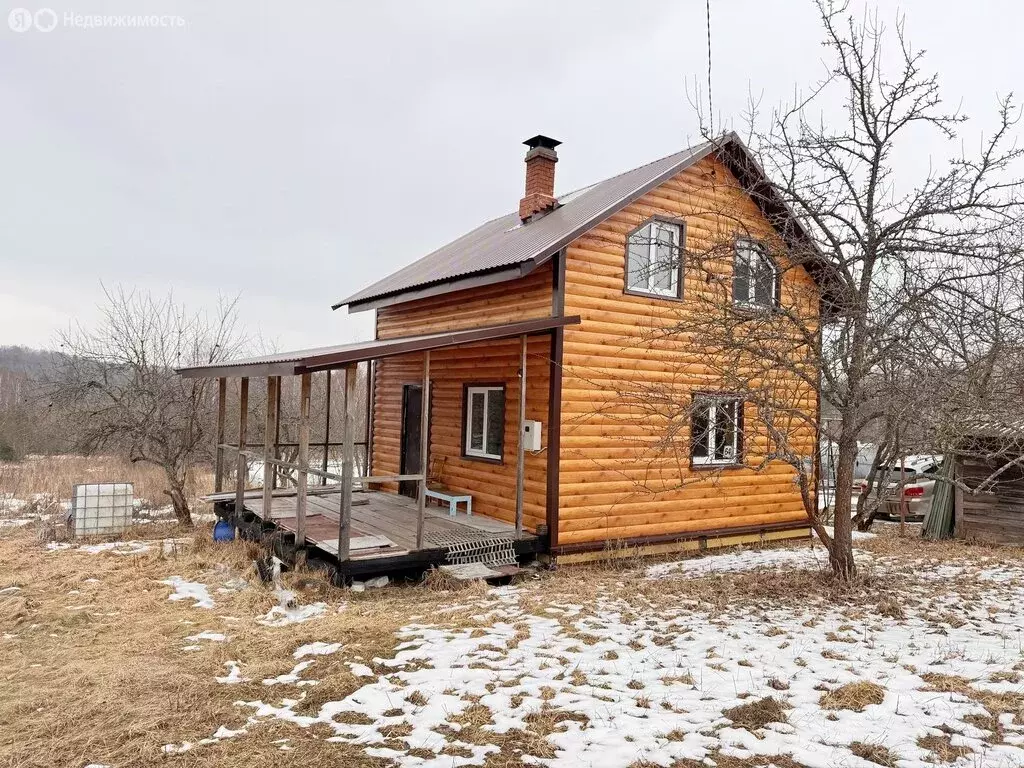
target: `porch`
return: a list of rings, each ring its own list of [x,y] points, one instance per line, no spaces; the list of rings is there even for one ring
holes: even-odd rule
[[[219,378],[215,493],[208,497],[222,517],[233,520],[244,536],[269,539],[288,556],[318,559],[343,576],[400,570],[446,563],[512,563],[547,546],[542,488],[534,474],[528,502],[523,431],[527,410],[527,351],[533,336],[552,336],[579,318],[547,317],[496,326],[384,340],[209,365],[178,371],[182,376]],[[439,408],[438,434],[452,433],[448,394],[433,397],[435,382],[444,393],[452,386],[451,355],[439,355],[433,372],[431,353],[465,347],[475,348],[494,341],[508,351],[516,395],[508,410],[509,449],[501,461],[461,467],[442,437],[432,436],[433,409]],[[370,394],[366,437],[356,435],[357,380],[374,381],[377,361],[398,360],[416,376],[402,386],[402,406],[381,403],[378,407],[402,422],[400,463],[373,460],[373,415],[377,412]],[[447,507],[429,508],[426,497],[434,447],[451,469],[473,474],[480,485],[484,509],[450,515]],[[340,372],[344,388],[340,472],[328,470],[327,451],[331,441],[329,413],[322,442],[310,435],[312,376],[326,375],[329,411],[331,371]],[[299,382],[297,456],[290,461],[280,457],[281,379],[294,376]],[[265,377],[266,397],[261,406],[264,425],[262,443],[249,442],[249,378]],[[226,440],[228,380],[237,378],[237,430],[234,442]],[[534,349],[531,366],[542,363],[545,375],[555,364],[544,340],[542,357]],[[500,514],[486,515],[487,504],[500,497],[512,503]],[[406,393],[425,404],[411,419]],[[503,490],[485,480],[492,473],[503,475],[507,483]],[[251,469],[261,465],[262,486],[252,485]],[[360,462],[355,449],[360,441],[366,445],[368,456]],[[322,461],[311,461],[310,448],[323,447]],[[295,488],[277,487],[282,473]],[[531,532],[524,523],[524,506],[529,506]],[[379,490],[402,490],[413,498]],[[228,480],[228,467],[235,467],[234,480]],[[542,459],[536,453],[530,459],[535,464]],[[414,374],[418,357],[421,374]],[[384,392],[394,395],[390,382]],[[389,449],[396,442],[389,433]]]
[[[509,561],[542,551],[544,543],[540,537],[529,533],[518,534],[513,525],[481,515],[467,515],[462,511],[451,517],[446,508],[428,507],[424,510],[423,545],[417,546],[418,501],[399,494],[374,491],[356,491],[353,496],[350,517],[349,559],[337,563],[339,525],[341,521],[340,491],[329,489],[308,495],[305,514],[305,545],[307,558],[329,563],[341,576],[354,576],[464,561],[470,558],[482,561],[498,573],[505,573]],[[264,508],[262,493],[249,493],[244,500],[244,512],[238,522],[241,534],[249,539],[266,538],[276,541],[279,553],[287,555],[294,549],[298,527],[298,501],[296,495],[279,495],[273,498],[271,509]],[[216,504],[228,504],[231,493],[207,497]]]

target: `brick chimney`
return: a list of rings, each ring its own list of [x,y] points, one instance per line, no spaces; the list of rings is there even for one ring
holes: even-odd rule
[[[554,195],[554,183],[555,165],[558,159],[555,149],[561,142],[542,135],[537,135],[523,142],[529,149],[525,158],[526,170],[525,196],[520,200],[519,215],[524,223],[539,214],[544,214],[557,207],[557,201]]]

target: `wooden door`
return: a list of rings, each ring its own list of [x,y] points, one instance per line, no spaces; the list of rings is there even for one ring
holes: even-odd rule
[[[422,472],[421,442],[422,386],[408,384],[403,386],[401,447],[400,462],[400,474],[416,474]],[[400,481],[399,492],[411,498],[418,498],[418,481]]]

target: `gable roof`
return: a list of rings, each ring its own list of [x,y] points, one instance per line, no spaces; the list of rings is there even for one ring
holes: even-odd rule
[[[763,171],[735,133],[730,132],[720,139],[707,141],[558,198],[559,206],[544,216],[524,224],[516,212],[491,220],[457,239],[333,305],[333,310],[347,305],[352,312],[456,290],[474,285],[499,282],[524,276],[543,264],[572,241],[659,185],[717,151],[748,191],[755,195],[755,200],[784,237],[807,239],[792,213],[767,181]]]

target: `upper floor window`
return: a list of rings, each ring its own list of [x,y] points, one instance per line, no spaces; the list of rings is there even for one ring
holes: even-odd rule
[[[778,288],[780,275],[776,265],[763,245],[752,240],[739,240],[736,244],[733,283],[733,302],[736,306],[752,308],[772,308],[778,305]]]
[[[742,400],[732,397],[703,395],[694,397],[691,414],[692,460],[693,465],[730,465],[739,463],[742,450]]]
[[[503,385],[471,385],[466,387],[464,410],[464,441],[463,452],[465,456],[495,460],[501,460],[503,447],[505,408],[505,390]]]
[[[627,240],[626,291],[671,298],[680,298],[682,294],[682,251],[683,229],[681,222],[652,219],[630,234]]]

